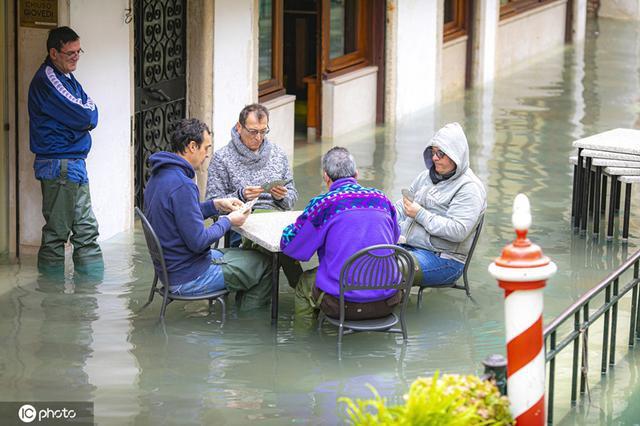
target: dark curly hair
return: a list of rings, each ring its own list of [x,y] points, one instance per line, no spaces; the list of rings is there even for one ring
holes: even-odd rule
[[[176,123],[170,139],[172,153],[184,153],[187,147],[191,141],[197,142],[196,143],[199,148],[203,142],[205,132],[211,134],[209,127],[205,123],[198,119],[194,118],[187,119],[182,119]]]

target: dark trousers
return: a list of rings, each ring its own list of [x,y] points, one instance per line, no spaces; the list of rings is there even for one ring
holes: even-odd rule
[[[100,246],[96,243],[99,234],[97,221],[92,210],[89,185],[71,182],[67,178],[66,161],[62,161],[61,176],[57,179],[41,180],[42,197],[42,213],[46,222],[42,229],[42,235],[41,246],[38,253],[38,263],[44,265],[64,262],[64,247],[69,237],[74,249],[73,258],[75,263],[86,261],[92,261],[102,257]]]
[[[301,277],[295,289],[294,302],[295,319],[305,325],[310,324],[316,317],[320,309],[326,315],[333,318],[339,318],[339,299],[322,291],[316,287],[316,283],[317,267],[304,272]],[[381,318],[386,316],[393,312],[394,308],[402,299],[402,292],[398,291],[395,295],[385,300],[361,303],[345,301],[345,320],[359,320]]]

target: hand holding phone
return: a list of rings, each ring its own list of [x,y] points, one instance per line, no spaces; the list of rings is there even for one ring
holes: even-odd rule
[[[413,202],[415,197],[414,196],[413,192],[405,188],[404,188],[400,191],[402,192],[402,196],[408,200],[408,201]]]

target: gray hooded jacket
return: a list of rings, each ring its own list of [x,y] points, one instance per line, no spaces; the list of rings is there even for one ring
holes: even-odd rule
[[[422,206],[414,219],[405,215],[401,199],[396,204],[402,238],[408,245],[440,253],[442,258],[450,258],[465,263],[472,241],[475,228],[487,205],[485,187],[469,167],[469,152],[467,140],[459,123],[449,123],[439,130],[433,137],[423,154],[426,168],[412,183],[409,189],[415,196],[414,201]],[[431,147],[436,147],[443,151],[457,166],[454,176],[434,184],[430,178],[429,171],[433,164],[431,153]]]

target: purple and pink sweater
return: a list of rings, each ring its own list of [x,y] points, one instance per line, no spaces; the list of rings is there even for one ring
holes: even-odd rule
[[[297,260],[308,261],[317,250],[319,263],[316,279],[316,285],[320,290],[339,298],[339,277],[341,268],[348,257],[363,248],[378,244],[396,244],[400,234],[396,218],[396,211],[390,200],[379,190],[360,186],[354,178],[343,178],[335,181],[326,193],[313,198],[295,222],[284,229],[280,244],[283,253]],[[365,290],[349,291],[345,293],[345,300],[362,303],[386,299],[392,296],[396,290]]]

